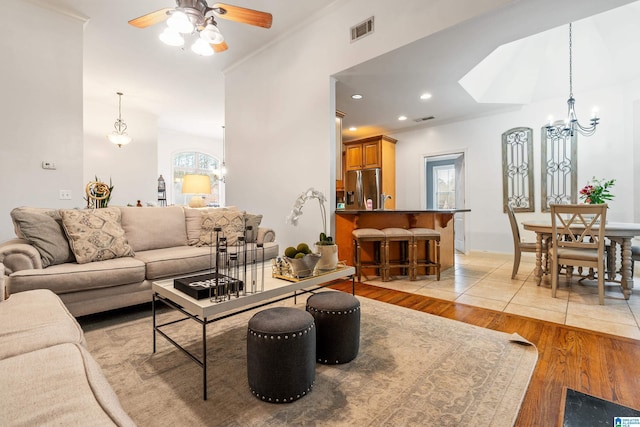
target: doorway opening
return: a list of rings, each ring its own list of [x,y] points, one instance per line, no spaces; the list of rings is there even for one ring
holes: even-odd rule
[[[465,209],[465,154],[461,152],[424,156],[426,199],[426,209]],[[465,230],[465,215],[457,212],[454,216],[454,226],[455,248],[457,252],[466,253]]]

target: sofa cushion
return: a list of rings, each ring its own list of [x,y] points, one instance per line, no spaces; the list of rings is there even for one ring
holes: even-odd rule
[[[245,214],[245,224],[247,228],[250,226],[252,230],[247,230],[246,238],[248,243],[252,243],[256,242],[258,234],[259,227],[262,221],[263,215],[259,214],[254,214],[247,212]]]
[[[145,266],[143,262],[131,257],[126,257],[104,261],[100,261],[85,264],[69,263],[51,266],[46,269],[34,269],[17,271],[10,275],[10,294],[33,289],[49,289],[57,294],[61,294],[98,288],[103,288],[145,281]]]
[[[227,240],[227,245],[231,246],[236,244],[239,237],[244,235],[245,224],[244,215],[245,211],[218,211],[202,214],[202,224],[200,236],[200,240],[197,246],[210,245],[216,245],[216,235],[215,228],[220,226],[221,230],[219,237],[225,237]]]
[[[75,319],[69,312],[58,296],[49,290],[40,289],[31,291],[14,294],[0,305],[0,360],[31,351],[67,342],[86,345],[82,329]]]
[[[129,256],[133,256],[134,252],[128,242],[121,224],[121,211],[116,208],[102,208],[100,209],[74,210],[61,210],[62,222],[76,260],[80,264]]]
[[[146,267],[146,276],[148,280],[153,280],[172,276],[183,275],[201,271],[209,269],[215,265],[215,251],[208,247],[181,246],[181,247],[168,248],[137,252],[135,258],[145,263]]]
[[[0,369],[2,373],[0,392],[0,425],[14,425],[35,426],[39,425],[74,426],[84,425],[99,426],[135,426],[133,420],[126,414],[113,390],[95,361],[85,348],[79,344],[65,343],[0,360]]]
[[[179,246],[183,246],[187,244],[187,240],[185,222],[185,216],[183,208],[179,206],[172,206],[168,207],[121,207],[122,217],[122,226],[125,231],[128,241],[134,251],[141,251]]]
[[[38,250],[42,260],[42,264],[44,268],[52,265],[75,261],[75,259],[64,231],[62,224],[62,219],[59,211],[55,209],[20,207],[12,210],[10,214],[13,221],[16,234],[18,237],[27,241]]]
[[[229,207],[224,207],[212,208],[214,207],[196,208],[184,207],[184,211],[186,226],[187,239],[189,245],[198,245],[200,238],[202,223],[202,217],[203,213],[220,212],[220,211],[239,210],[234,206]]]

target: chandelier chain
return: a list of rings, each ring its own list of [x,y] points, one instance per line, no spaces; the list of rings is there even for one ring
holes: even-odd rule
[[[573,70],[572,65],[572,23],[569,23],[569,78],[570,94],[570,98],[573,98],[572,81]]]

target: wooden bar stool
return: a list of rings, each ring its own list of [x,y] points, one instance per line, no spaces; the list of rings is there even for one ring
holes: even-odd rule
[[[440,281],[440,272],[441,268],[440,259],[440,239],[441,237],[439,232],[428,228],[412,228],[408,230],[412,234],[413,240],[412,259],[410,271],[410,280],[417,280],[418,267],[425,267],[428,275],[428,270],[431,266],[436,269],[437,280]],[[419,258],[419,242],[425,242],[425,258]]]
[[[384,259],[385,234],[381,230],[370,228],[361,228],[352,231],[352,235],[354,248],[353,255],[353,262],[356,268],[356,273],[359,281],[361,282],[362,268],[374,268],[378,269],[378,274],[383,277]],[[361,252],[363,243],[366,243],[370,241],[373,245],[372,256],[372,260],[370,261],[363,262]]]
[[[385,236],[385,246],[383,276],[383,281],[390,281],[390,270],[393,268],[402,268],[410,271],[411,266],[413,241],[412,233],[405,229],[401,228],[386,228],[382,230]],[[392,260],[391,258],[390,247],[396,243],[399,244],[399,254],[398,258]]]

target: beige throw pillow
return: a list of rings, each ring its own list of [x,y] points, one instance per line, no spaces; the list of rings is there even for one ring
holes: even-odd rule
[[[244,211],[218,211],[207,213],[203,211],[200,238],[198,246],[216,245],[216,232],[213,230],[217,227],[221,227],[221,231],[218,236],[227,238],[227,245],[234,245],[238,242],[238,237],[244,235]]]
[[[263,215],[259,214],[252,214],[247,212],[245,215],[245,223],[247,227],[251,226],[252,228],[251,230],[247,230],[247,243],[254,243],[257,241],[258,231]]]
[[[121,211],[117,208],[103,208],[90,210],[61,210],[63,225],[77,262],[80,264],[129,256],[133,256],[134,252],[128,242],[121,224]]]

